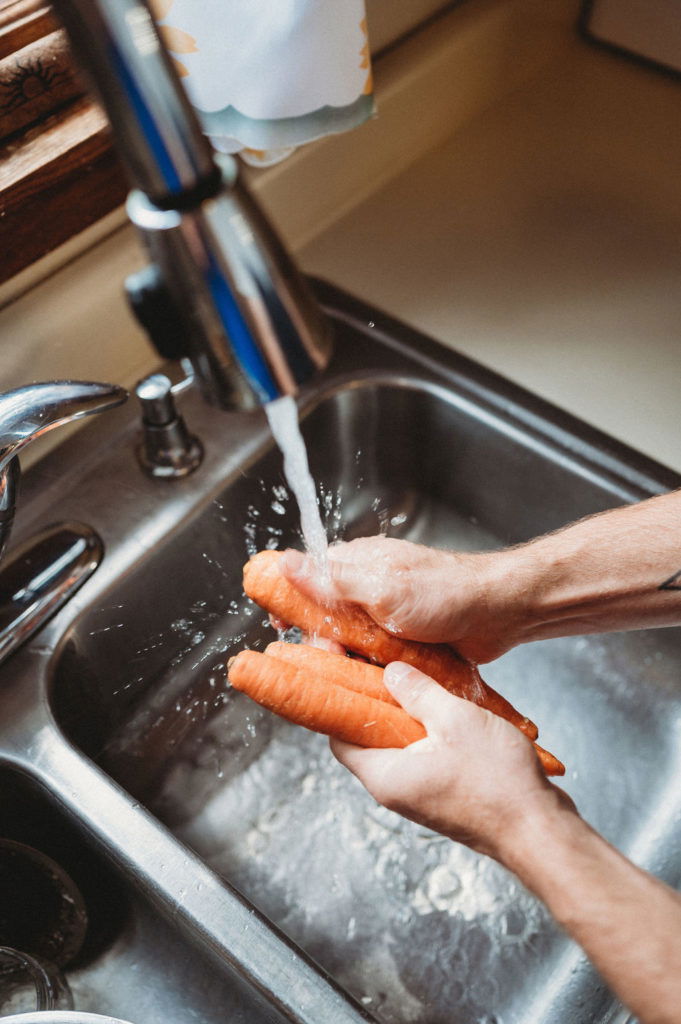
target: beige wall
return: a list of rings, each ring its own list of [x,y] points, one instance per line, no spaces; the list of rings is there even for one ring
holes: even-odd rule
[[[448,7],[454,6],[458,0],[408,0],[366,0],[367,14],[372,52],[378,52],[436,12]]]

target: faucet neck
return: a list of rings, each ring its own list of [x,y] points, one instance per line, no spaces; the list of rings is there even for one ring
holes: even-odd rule
[[[326,364],[330,351],[329,329],[310,292],[262,211],[237,179],[234,161],[218,162],[176,74],[146,0],[54,0],[57,13],[63,20],[76,56],[89,71],[112,125],[115,142],[133,185],[127,206],[130,218],[142,232],[178,322],[186,326],[187,354],[209,402],[225,408],[257,406],[298,390],[298,386]]]

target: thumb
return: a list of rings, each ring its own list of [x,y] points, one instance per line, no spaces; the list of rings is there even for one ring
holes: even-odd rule
[[[394,662],[386,666],[384,673],[384,683],[392,695],[409,714],[423,724],[429,733],[437,731],[447,713],[451,711],[453,703],[462,703],[461,699],[445,691],[443,687],[428,676],[404,662]]]

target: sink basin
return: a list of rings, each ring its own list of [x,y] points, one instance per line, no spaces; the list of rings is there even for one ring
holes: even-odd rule
[[[209,1024],[247,1020],[264,1024],[265,1017],[255,1016],[249,997],[214,971],[211,963],[184,942],[174,929],[135,890],[132,880],[114,871],[93,845],[35,784],[10,768],[0,769],[0,836],[48,856],[71,879],[84,904],[88,922],[83,942],[80,931],[77,942],[81,949],[62,966],[78,1011],[104,1013],[146,1024],[193,1021]],[[35,946],[27,951],[40,953],[40,943],[52,941],[56,950],[62,939],[52,939],[38,920],[30,922]],[[30,901],[31,891],[22,894]]]
[[[596,973],[535,899],[502,867],[384,810],[331,758],[325,739],[277,720],[225,683],[226,659],[244,646],[261,647],[274,637],[262,611],[243,598],[241,565],[255,549],[300,544],[296,512],[263,416],[212,412],[189,390],[182,409],[206,448],[206,462],[194,476],[174,484],[145,479],[134,462],[134,411],[112,413],[114,438],[98,422],[37,468],[29,482],[27,529],[54,518],[82,518],[100,533],[107,553],[100,569],[60,614],[4,668],[1,701],[0,758],[34,777],[137,887],[199,955],[210,954],[228,991],[246,991],[273,1019],[305,1022],[374,1020],[386,1024],[604,1024],[628,1018]],[[680,485],[679,477],[462,358],[321,283],[318,291],[337,327],[336,355],[322,380],[300,399],[303,430],[330,537],[346,538],[380,532],[438,546],[477,550],[517,543],[586,515]],[[568,765],[563,784],[587,820],[629,856],[673,885],[680,881],[681,631],[663,630],[528,644],[485,667],[485,678],[540,725],[540,740]],[[68,488],[60,471],[67,452],[75,473]]]

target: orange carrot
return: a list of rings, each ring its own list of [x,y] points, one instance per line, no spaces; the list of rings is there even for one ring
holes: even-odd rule
[[[360,746],[402,748],[426,736],[425,728],[396,703],[383,683],[383,669],[340,655],[302,645],[271,643],[264,654],[252,651],[242,651],[229,663],[229,682],[236,688],[246,693],[256,702],[294,723]],[[546,775],[563,775],[566,770],[559,760],[535,743],[534,748]]]
[[[348,658],[347,656],[334,653],[305,644],[296,644],[277,641],[269,644],[264,652],[267,656],[285,661],[306,672],[337,686],[344,687],[396,706],[400,706],[383,682],[383,669],[378,666]],[[565,766],[552,754],[534,742],[534,747],[546,775],[565,775]]]
[[[537,727],[481,679],[476,667],[460,657],[453,649],[443,644],[426,644],[395,637],[382,628],[358,605],[342,602],[324,607],[300,592],[280,573],[278,563],[282,553],[268,550],[257,553],[244,567],[244,589],[247,595],[272,614],[310,634],[314,633],[338,641],[354,653],[361,654],[382,666],[394,661],[403,661],[425,673],[456,695],[472,701],[505,718],[534,740],[538,734]]]
[[[551,753],[543,748],[535,742],[533,745],[544,771],[547,776],[564,776],[566,770],[563,763]]]
[[[383,683],[383,669],[372,664],[351,659],[345,655],[334,653],[305,644],[296,644],[276,641],[269,644],[264,652],[269,656],[280,659],[321,678],[326,682],[345,687],[393,705],[399,706]]]
[[[229,664],[228,677],[232,686],[244,692],[258,703],[295,724],[365,747],[404,747],[426,736],[425,728],[402,709],[345,687],[318,679],[312,674],[289,663],[255,651],[246,650],[239,653]],[[354,663],[348,658],[348,667]]]

